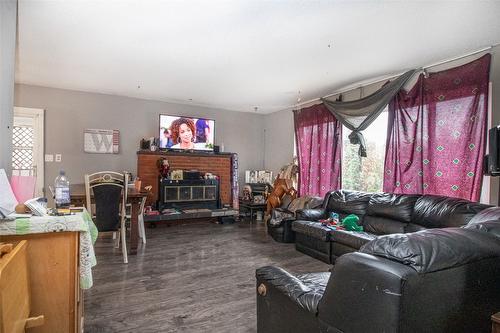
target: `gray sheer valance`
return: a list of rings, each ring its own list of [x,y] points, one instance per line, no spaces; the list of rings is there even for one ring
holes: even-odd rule
[[[380,114],[394,96],[414,74],[418,70],[410,70],[393,80],[389,82],[372,94],[361,99],[352,101],[338,101],[331,98],[322,98],[321,100],[330,112],[344,125],[353,132],[349,136],[351,144],[360,144],[359,155],[366,158],[366,147],[364,138],[361,131],[367,128]]]

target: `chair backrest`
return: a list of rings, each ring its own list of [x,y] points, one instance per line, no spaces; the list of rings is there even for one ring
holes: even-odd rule
[[[120,225],[120,219],[125,217],[125,207],[127,200],[128,182],[129,174],[110,171],[103,171],[85,176],[86,197],[87,209],[93,216],[95,215],[94,221],[99,231],[116,231]],[[95,214],[93,214],[91,196],[93,194],[95,206]]]
[[[142,198],[140,205],[139,211],[139,215],[144,215],[144,210],[147,198],[147,196],[146,196]]]

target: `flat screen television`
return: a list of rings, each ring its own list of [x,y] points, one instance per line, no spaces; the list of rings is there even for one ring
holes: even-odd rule
[[[211,119],[180,116],[176,116],[160,114],[159,121],[159,128],[160,148],[167,149],[194,150],[213,151],[215,134],[215,121]]]

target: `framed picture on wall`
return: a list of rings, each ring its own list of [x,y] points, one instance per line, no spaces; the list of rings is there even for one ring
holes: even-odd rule
[[[254,170],[246,170],[245,173],[245,182],[248,183],[257,183],[258,179],[258,171]]]
[[[120,134],[119,130],[90,129],[84,129],[84,152],[89,153],[112,154],[119,154],[119,142]]]
[[[271,184],[272,182],[272,172],[267,170],[246,170],[245,173],[245,183],[267,183]]]

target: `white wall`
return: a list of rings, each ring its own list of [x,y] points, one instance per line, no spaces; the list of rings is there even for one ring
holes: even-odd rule
[[[62,163],[45,163],[45,186],[52,184],[60,169],[64,169],[72,183],[83,183],[83,174],[103,170],[128,170],[136,174],[136,152],[141,138],[158,136],[159,113],[214,118],[216,123],[215,143],[219,145],[224,142],[225,152],[235,152],[239,154],[240,182],[244,182],[244,169],[261,169],[264,165],[264,153],[263,146],[264,140],[263,115],[251,113],[234,112],[221,110],[110,95],[83,92],[26,85],[15,85],[15,106],[45,109],[45,154],[62,154]],[[109,129],[120,129],[120,154],[89,154],[83,152],[83,130],[88,128]]]
[[[0,3],[0,168],[5,168],[8,173],[11,168],[12,142],[13,101],[14,97],[15,54],[16,47],[17,15],[17,0],[2,0]]]

